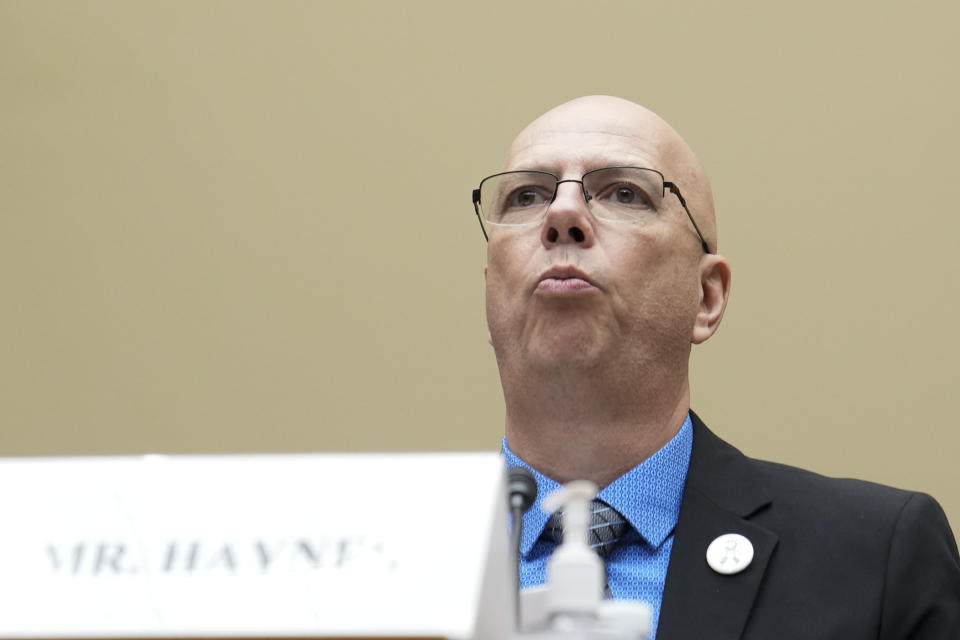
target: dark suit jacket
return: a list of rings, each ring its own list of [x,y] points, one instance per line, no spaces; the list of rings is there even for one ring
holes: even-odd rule
[[[709,431],[693,413],[693,450],[666,581],[657,636],[658,640],[888,640],[917,639],[960,640],[960,557],[944,513],[930,496],[855,480],[827,478],[792,467],[750,459]],[[755,554],[752,563],[740,574],[722,575],[710,570],[704,555],[711,541],[724,533],[740,533],[753,543]]]

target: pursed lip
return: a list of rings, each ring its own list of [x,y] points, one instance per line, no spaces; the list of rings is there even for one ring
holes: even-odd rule
[[[537,280],[536,289],[560,293],[573,292],[593,288],[599,288],[596,282],[580,269],[573,266],[553,266],[541,273]]]

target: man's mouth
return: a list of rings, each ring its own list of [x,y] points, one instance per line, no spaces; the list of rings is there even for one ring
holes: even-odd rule
[[[576,267],[552,267],[540,275],[536,289],[540,291],[555,293],[571,293],[596,288],[590,277]]]

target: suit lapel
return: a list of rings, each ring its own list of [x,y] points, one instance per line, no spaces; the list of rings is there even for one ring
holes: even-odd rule
[[[750,460],[711,433],[693,412],[694,444],[679,519],[677,524],[658,625],[657,638],[661,640],[680,640],[706,638],[717,640],[735,640],[741,637],[768,564],[778,539],[774,533],[749,521],[752,515],[768,506],[771,502]],[[746,569],[735,575],[722,575],[713,571],[706,562],[706,549],[714,539],[725,533],[739,533],[751,541],[755,557]]]

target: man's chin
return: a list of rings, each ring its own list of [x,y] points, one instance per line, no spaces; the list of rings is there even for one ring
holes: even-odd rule
[[[609,362],[609,350],[604,345],[583,340],[560,340],[555,337],[553,339],[535,342],[528,345],[522,357],[527,367],[544,371],[562,371],[591,370],[605,362]]]

